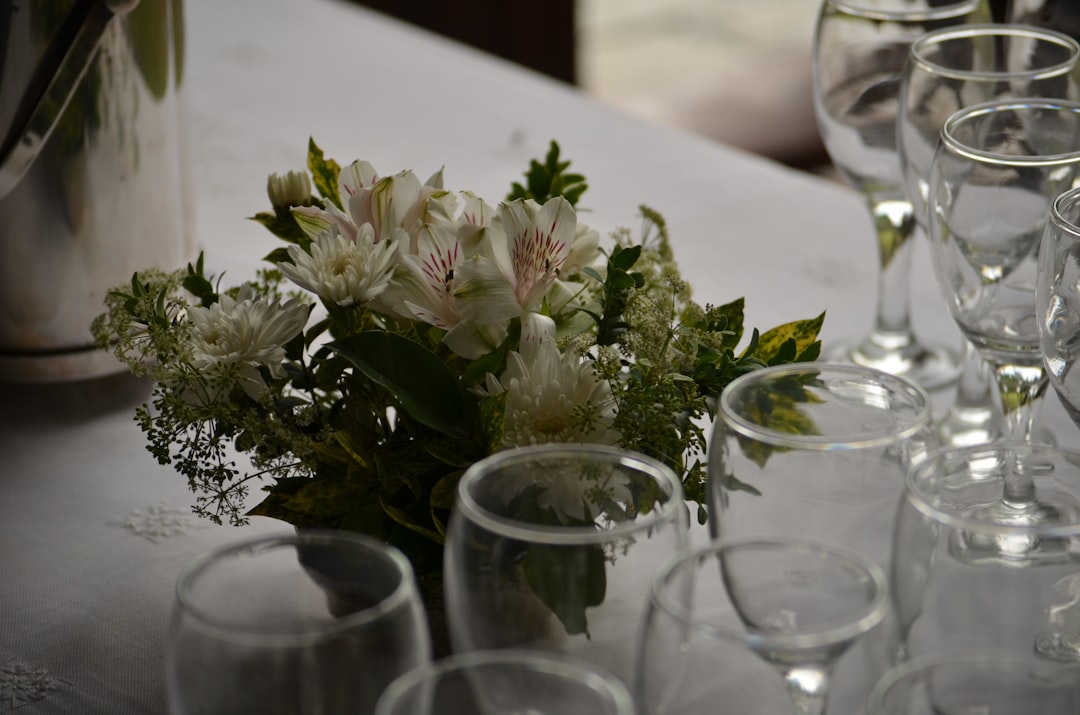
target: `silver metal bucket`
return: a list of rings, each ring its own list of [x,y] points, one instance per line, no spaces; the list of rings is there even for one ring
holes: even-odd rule
[[[84,379],[112,373],[123,369],[108,353],[95,349],[89,327],[109,288],[128,282],[136,270],[153,267],[171,271],[191,258],[195,246],[190,234],[190,206],[184,149],[180,86],[183,78],[183,0],[0,0],[0,164],[0,381],[58,381]]]

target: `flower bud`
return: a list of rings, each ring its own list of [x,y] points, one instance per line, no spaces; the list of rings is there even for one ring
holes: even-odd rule
[[[311,184],[307,173],[302,171],[288,171],[282,176],[274,172],[268,177],[267,186],[267,192],[272,205],[277,210],[286,210],[294,206],[311,206]]]

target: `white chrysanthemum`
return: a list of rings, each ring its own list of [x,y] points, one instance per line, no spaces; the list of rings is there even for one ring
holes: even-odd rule
[[[369,302],[385,290],[393,275],[398,241],[388,240],[375,243],[375,231],[369,223],[360,227],[354,242],[334,229],[321,234],[310,245],[310,254],[297,246],[289,246],[288,253],[293,262],[277,264],[282,273],[296,284],[314,293],[327,302],[343,307]]]
[[[507,368],[497,384],[507,392],[504,420],[503,447],[510,447],[555,442],[583,442],[615,444],[619,434],[610,426],[614,413],[614,400],[608,384],[597,375],[593,365],[572,351],[562,355],[551,340],[545,340],[523,353],[513,352],[509,355]],[[593,419],[586,421],[581,419],[582,409],[591,413]]]
[[[258,370],[259,366],[265,366],[273,377],[283,377],[282,363],[285,357],[284,345],[304,329],[309,313],[309,306],[300,301],[291,300],[284,304],[252,299],[243,295],[235,300],[227,295],[221,295],[218,301],[208,307],[196,306],[189,309],[187,318],[190,322],[193,353],[192,366],[212,377],[221,366],[235,366],[245,390],[254,397],[261,395],[266,387]]]

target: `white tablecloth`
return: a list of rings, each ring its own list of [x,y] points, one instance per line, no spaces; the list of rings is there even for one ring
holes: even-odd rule
[[[701,302],[747,297],[747,323],[762,328],[827,310],[824,340],[862,334],[869,326],[874,297],[876,255],[869,218],[856,195],[839,186],[691,136],[651,126],[594,103],[575,90],[344,3],[327,0],[231,0],[189,4],[186,94],[196,207],[195,233],[212,269],[242,277],[276,244],[262,228],[244,218],[266,207],[265,178],[271,172],[304,167],[309,135],[341,163],[364,157],[385,175],[408,167],[425,177],[445,164],[447,188],[472,190],[495,203],[553,138],[589,181],[582,220],[599,229],[638,225],[635,207],[644,202],[667,216],[678,260]],[[149,456],[131,413],[147,394],[147,385],[121,376],[88,383],[65,385],[0,385],[4,408],[0,413],[0,713],[164,713],[164,640],[176,575],[192,556],[219,543],[260,532],[287,531],[285,524],[257,518],[243,533],[194,519],[184,479]],[[916,254],[913,298],[916,328],[926,336],[958,341],[921,246]],[[1077,442],[1077,434],[1051,397],[1045,415],[1064,441]]]

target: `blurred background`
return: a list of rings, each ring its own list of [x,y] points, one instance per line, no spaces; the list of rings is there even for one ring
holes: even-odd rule
[[[452,4],[437,0],[353,0],[519,63],[576,86],[601,101],[652,122],[683,129],[767,157],[796,168],[835,178],[820,140],[813,111],[811,89],[811,49],[815,18],[821,0],[461,0]],[[991,0],[996,16],[1003,17],[1006,0]]]

